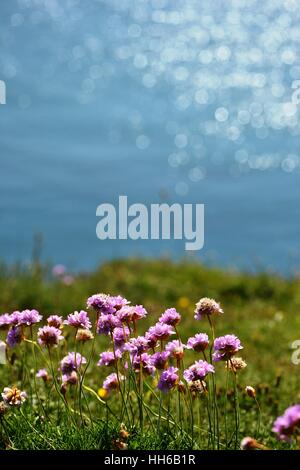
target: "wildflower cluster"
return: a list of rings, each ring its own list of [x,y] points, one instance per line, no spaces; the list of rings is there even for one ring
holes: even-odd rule
[[[198,432],[199,439],[203,439],[203,429],[206,425],[206,448],[219,448],[221,442],[227,448],[238,448],[240,426],[238,375],[248,364],[238,355],[243,348],[240,340],[234,333],[215,337],[215,317],[224,313],[219,303],[209,298],[200,299],[195,308],[195,319],[202,322],[205,331],[198,331],[183,341],[180,332],[181,314],[174,308],[168,308],[158,317],[158,321],[144,331],[140,327],[148,314],[143,305],[132,305],[126,298],[99,293],[87,298],[86,310],[70,312],[65,320],[61,315],[53,314],[46,318],[45,324],[41,325],[42,315],[36,310],[24,310],[0,315],[0,329],[4,331],[8,359],[12,355],[12,351],[16,346],[23,347],[24,358],[29,347],[35,356],[34,387],[29,387],[36,399],[30,401],[37,406],[48,409],[47,399],[56,392],[60,399],[58,407],[69,412],[72,421],[84,423],[93,415],[89,407],[101,406],[106,419],[119,417],[123,429],[133,429],[139,423],[141,433],[146,423],[159,430],[166,422],[185,433]],[[294,405],[275,421],[273,429],[281,440],[289,441],[299,432],[300,414],[299,405]],[[3,388],[0,417],[11,407],[20,407],[28,396],[16,386]],[[228,388],[221,400],[216,380],[223,375],[227,377],[226,382],[233,386],[233,399],[229,398]],[[243,448],[260,448],[256,440],[247,436],[239,445]],[[255,389],[247,384],[245,392],[258,405]],[[197,427],[194,422],[195,414],[202,416],[203,424]],[[124,436],[116,442],[125,448],[127,444]],[[228,409],[231,413],[231,430],[228,426]],[[48,398],[40,399],[44,389]]]

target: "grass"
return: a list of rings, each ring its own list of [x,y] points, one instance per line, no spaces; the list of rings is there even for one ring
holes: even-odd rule
[[[233,333],[239,337],[244,347],[242,354],[249,366],[239,374],[240,420],[239,439],[249,435],[270,448],[293,448],[287,443],[278,443],[271,431],[273,420],[291,404],[300,402],[300,383],[298,367],[291,362],[291,343],[300,338],[300,278],[285,279],[277,275],[264,273],[255,275],[225,271],[205,267],[193,262],[174,263],[167,260],[150,260],[132,259],[104,264],[94,272],[77,274],[72,285],[66,285],[58,279],[52,277],[50,267],[36,263],[26,268],[19,266],[0,268],[0,313],[36,307],[45,317],[56,312],[64,316],[75,310],[85,309],[87,297],[98,292],[123,295],[135,304],[143,304],[149,313],[141,328],[141,333],[158,320],[159,315],[168,307],[175,307],[182,314],[181,331],[183,341],[200,331],[210,333],[207,321],[196,322],[193,317],[194,304],[200,297],[212,297],[220,302],[225,312],[217,321],[217,335]],[[29,399],[22,409],[8,414],[4,424],[0,446],[21,449],[110,449],[117,446],[121,423],[110,415],[109,419],[95,398],[89,394],[86,398],[89,402],[94,419],[92,424],[86,416],[82,427],[76,427],[70,420],[70,416],[62,411],[55,419],[49,420],[40,412],[38,406]],[[158,432],[146,425],[143,433],[137,424],[131,427],[127,444],[129,449],[172,449],[207,448],[205,433],[199,430],[192,442],[189,434],[182,433],[163,422]],[[20,373],[20,367],[13,368],[13,376],[7,365],[0,366],[0,387],[20,384],[22,373],[33,382],[33,361],[31,345],[27,344],[14,349],[12,358],[16,365],[20,365],[26,352],[29,366]],[[261,410],[261,425],[257,435],[258,410],[255,402],[243,392],[246,385],[255,386]],[[93,389],[97,391],[101,386],[103,377],[98,367],[88,376]],[[228,416],[229,424],[234,422],[234,406],[233,387],[231,383],[228,390]],[[217,389],[218,398],[222,402],[225,392],[225,371],[218,380]],[[98,353],[106,348],[104,338],[97,337],[96,349]],[[115,412],[119,404],[111,396],[107,402]],[[41,388],[42,397],[47,393],[47,389]],[[196,405],[193,410],[196,418],[198,411]],[[56,401],[50,404],[55,411]]]

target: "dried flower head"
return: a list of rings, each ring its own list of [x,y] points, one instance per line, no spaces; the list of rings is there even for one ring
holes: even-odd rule
[[[76,341],[82,342],[86,342],[93,339],[94,337],[94,336],[90,330],[86,329],[78,329],[77,333],[76,334]]]
[[[8,412],[9,408],[9,406],[4,402],[0,402],[0,421],[2,417]]]
[[[203,317],[208,316],[219,314],[223,314],[223,311],[219,303],[217,303],[214,299],[206,298],[202,298],[197,302],[196,307],[194,312],[195,314],[194,318],[197,320],[201,320]]]
[[[15,386],[11,388],[5,387],[2,394],[1,393],[4,402],[8,405],[11,406],[21,406],[25,401],[27,397],[27,396],[26,392],[20,390],[16,387]]]
[[[240,357],[233,357],[228,361],[226,362],[225,367],[226,368],[227,368],[233,372],[236,373],[240,370],[241,370],[247,367],[247,363]]]
[[[202,380],[195,380],[197,381],[189,382],[188,385],[190,390],[193,396],[195,396],[199,394],[202,394],[207,392],[207,387],[206,383]]]
[[[247,394],[250,398],[256,398],[256,391],[254,387],[250,386],[246,386],[245,389],[245,390]]]

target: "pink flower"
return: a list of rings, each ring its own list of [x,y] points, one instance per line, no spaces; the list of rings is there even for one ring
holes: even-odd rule
[[[88,315],[86,311],[81,310],[80,312],[76,311],[75,312],[68,315],[67,319],[64,323],[68,325],[73,327],[78,328],[90,329],[92,325],[88,317]]]
[[[64,338],[61,333],[61,330],[57,328],[50,326],[44,326],[44,327],[38,329],[38,342],[41,346],[50,347],[55,347],[58,345],[59,341],[63,340]]]

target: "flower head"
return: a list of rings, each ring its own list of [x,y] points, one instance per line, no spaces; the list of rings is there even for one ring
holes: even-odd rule
[[[143,336],[139,336],[136,338],[132,338],[125,344],[124,349],[129,351],[132,353],[137,354],[141,354],[145,352],[149,349],[149,344],[147,339]]]
[[[19,313],[18,318],[18,324],[21,325],[30,326],[36,323],[41,322],[39,321],[43,318],[42,317],[37,310],[32,310],[26,309]]]
[[[107,335],[111,333],[115,328],[123,326],[122,325],[122,324],[118,317],[117,317],[112,314],[101,314],[99,318],[97,324],[97,333],[99,334],[103,334]]]
[[[9,407],[6,403],[2,401],[1,403],[0,401],[0,421],[2,417],[8,412],[9,408]]]
[[[173,330],[172,326],[158,322],[153,326],[149,328],[148,333],[151,338],[152,336],[152,340],[157,342],[158,341],[163,341],[167,340],[170,336],[170,335],[175,334],[174,330]]]
[[[250,398],[254,398],[255,400],[256,396],[256,391],[254,387],[250,386],[246,386],[245,389],[245,390],[247,394]]]
[[[187,369],[184,371],[183,375],[186,381],[189,382],[193,382],[197,380],[203,380],[210,373],[214,373],[215,371],[213,366],[207,362],[202,360],[198,360],[200,361],[197,361]]]
[[[81,355],[80,353],[70,352],[61,360],[60,367],[62,374],[70,375],[72,371],[73,371],[77,372],[82,364],[86,364],[86,358]]]
[[[163,392],[167,392],[173,388],[175,387],[179,380],[179,377],[177,373],[178,372],[178,368],[172,367],[172,366],[162,372],[157,386],[159,390]]]
[[[93,339],[94,337],[94,336],[90,330],[86,329],[83,329],[79,328],[76,334],[76,341],[83,342],[83,343]]]
[[[119,311],[121,308],[129,304],[130,302],[125,298],[119,295],[117,296],[112,296],[111,295],[110,300],[114,308],[115,312]]]
[[[115,312],[115,310],[111,301],[111,297],[108,295],[101,293],[97,294],[95,294],[88,298],[87,303],[87,307],[89,308],[93,308],[99,313],[104,315],[109,314],[111,314]]]
[[[61,334],[61,330],[55,327],[51,326],[45,326],[40,328],[39,328],[37,336],[38,336],[38,342],[41,346],[50,347],[56,347],[60,341],[64,339],[63,335]]]
[[[135,371],[135,372],[139,372],[142,368],[143,373],[147,375],[151,375],[155,373],[155,368],[153,365],[150,354],[144,353],[140,355],[136,354],[132,355],[131,359],[132,363],[132,366]]]
[[[152,364],[155,368],[160,370],[165,369],[165,367],[168,361],[170,354],[168,351],[161,351],[163,352],[158,352],[154,353],[151,357],[151,362]]]
[[[80,312],[76,311],[75,312],[68,315],[67,319],[64,323],[68,325],[73,327],[78,328],[90,329],[92,325],[88,317],[88,315],[86,311],[81,310]]]
[[[147,312],[145,309],[142,305],[138,305],[134,306],[124,305],[121,309],[117,311],[117,315],[119,319],[123,322],[127,323],[127,324],[134,321],[139,320],[147,316]]]
[[[200,352],[204,351],[207,347],[209,343],[208,335],[205,333],[198,333],[193,337],[189,338],[187,342],[187,349],[192,349],[195,351]]]
[[[26,400],[27,396],[26,392],[20,390],[16,387],[8,388],[10,387],[5,387],[2,394],[3,401],[7,404],[11,406],[21,406],[22,404]]]
[[[14,312],[10,314],[11,324],[12,325],[18,325],[19,323],[21,312],[19,311],[14,311]]]
[[[10,327],[11,323],[11,315],[7,313],[3,313],[5,314],[0,315],[0,329],[8,329]]]
[[[126,326],[122,327],[118,327],[114,329],[113,334],[113,340],[116,347],[119,348],[123,347],[124,345],[127,341],[130,335],[130,331],[128,327]]]
[[[8,332],[7,335],[6,341],[7,345],[11,348],[13,348],[22,342],[23,338],[23,335],[22,328],[18,326],[12,326]]]
[[[53,276],[58,277],[63,276],[66,272],[66,268],[65,266],[61,264],[58,264],[53,267],[52,272]]]
[[[100,355],[100,359],[97,364],[99,366],[111,366],[115,364],[117,359],[120,359],[122,356],[122,354],[120,350],[116,349],[115,352],[115,353],[108,351],[102,352]]]
[[[226,335],[221,337],[216,338],[214,342],[214,349],[213,360],[217,362],[223,360],[230,360],[233,355],[243,348],[241,345],[240,340],[234,335]]]
[[[242,358],[238,357],[233,357],[228,361],[226,363],[225,368],[227,368],[233,372],[236,373],[240,370],[241,370],[247,367],[247,364]]]
[[[170,355],[178,360],[182,359],[184,354],[184,348],[185,346],[178,340],[174,340],[166,344],[165,348],[167,352],[169,352]]]
[[[57,315],[50,315],[47,319],[47,324],[56,328],[60,328],[62,326],[63,322],[63,318],[61,316]]]
[[[120,388],[119,387],[119,381],[123,380],[126,378],[122,375],[119,375],[119,378],[116,373],[113,373],[106,377],[106,378],[103,383],[103,389],[109,392],[112,390]]]
[[[39,378],[40,378],[45,382],[49,381],[50,379],[49,375],[46,369],[43,368],[41,369],[36,373],[36,377]]]
[[[62,380],[63,384],[67,384],[74,385],[78,383],[78,375],[76,371],[74,370],[67,374],[63,374],[62,376]]]
[[[273,426],[273,431],[278,435],[278,439],[290,442],[293,436],[299,435],[300,431],[300,403],[290,407],[285,410],[284,414],[276,419]]]
[[[197,320],[201,320],[204,316],[210,316],[216,314],[220,314],[224,313],[220,306],[214,299],[206,298],[201,298],[196,305],[195,312],[194,310],[195,316],[193,317]]]
[[[181,315],[177,312],[175,308],[169,308],[163,313],[159,319],[159,322],[165,324],[173,326],[177,325],[180,321],[181,319]]]

